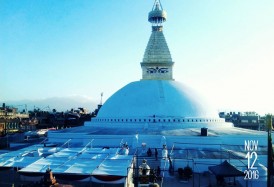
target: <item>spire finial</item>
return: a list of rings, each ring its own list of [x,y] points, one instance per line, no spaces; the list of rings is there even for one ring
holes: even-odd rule
[[[167,15],[166,11],[163,10],[160,0],[155,0],[154,4],[152,8],[152,11],[149,12],[148,19],[149,22],[152,23],[152,26],[161,26],[164,21],[165,23],[167,16]]]

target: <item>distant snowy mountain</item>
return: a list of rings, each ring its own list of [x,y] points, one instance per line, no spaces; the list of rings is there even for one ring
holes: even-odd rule
[[[69,96],[67,97],[55,97],[43,99],[35,100],[28,100],[8,101],[0,101],[0,103],[5,103],[7,107],[8,106],[12,106],[18,108],[20,111],[24,109],[27,107],[28,112],[29,110],[38,109],[46,111],[53,111],[51,110],[55,109],[58,111],[66,111],[75,108],[81,107],[86,108],[91,112],[96,108],[100,101],[96,101],[87,97],[81,96]]]

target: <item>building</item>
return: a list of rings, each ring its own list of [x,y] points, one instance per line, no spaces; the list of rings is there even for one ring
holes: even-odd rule
[[[180,186],[182,179],[186,186],[215,185],[219,183],[230,183],[232,178],[236,178],[235,185],[245,185],[262,186],[266,185],[267,169],[267,133],[232,127],[234,125],[218,117],[218,113],[191,88],[175,80],[172,73],[174,64],[166,41],[163,32],[163,23],[167,18],[167,14],[163,9],[160,1],[155,0],[153,7],[148,16],[148,20],[152,25],[152,32],[141,63],[142,79],[128,84],[119,90],[108,99],[100,109],[96,117],[81,127],[60,130],[48,133],[48,140],[42,144],[19,150],[15,153],[8,153],[2,156],[0,165],[2,169],[19,168],[15,175],[21,183],[36,182],[41,181],[48,171],[52,172],[58,182],[79,186],[83,185],[100,186],[148,186],[154,175],[150,175],[154,169],[159,168],[158,184],[162,186]],[[239,173],[219,176],[211,170],[211,166],[223,167],[222,163],[229,163]],[[254,160],[250,169],[250,155],[251,148],[258,159]],[[244,173],[250,173],[248,180],[244,180]],[[12,156],[20,154],[20,157]],[[150,155],[154,155],[153,159]]]
[[[233,123],[235,127],[237,127],[255,130],[263,131],[267,131],[266,121],[265,120],[266,116],[261,116],[259,115],[255,112],[220,112],[219,115],[220,117],[225,119],[226,122],[231,122]],[[272,129],[273,127],[273,122],[274,124],[273,116],[272,118]]]
[[[0,106],[0,136],[3,136],[7,134],[8,133],[14,133],[18,132],[21,128],[20,126],[23,119],[28,119],[29,117],[30,116],[26,113],[19,113],[17,108],[8,106],[4,103],[3,103],[1,108]]]

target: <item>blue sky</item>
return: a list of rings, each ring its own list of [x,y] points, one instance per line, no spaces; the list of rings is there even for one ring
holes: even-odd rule
[[[115,0],[0,0],[0,89],[0,101],[23,100],[23,99],[34,100],[57,97],[84,96],[99,103],[101,92],[104,92],[104,100],[129,82],[141,79],[141,70],[140,65],[151,31],[150,23],[147,22],[147,15],[153,4],[153,0]],[[164,32],[174,63],[174,79],[191,86],[207,98],[220,110],[252,110],[262,113],[274,112],[274,80],[273,76],[274,64],[274,0],[203,0],[161,0],[163,7],[168,13],[168,18],[164,26]]]

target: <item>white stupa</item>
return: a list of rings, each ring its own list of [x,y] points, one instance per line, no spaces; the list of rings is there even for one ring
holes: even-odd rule
[[[226,127],[232,125],[224,122],[224,120],[219,118],[217,111],[212,108],[205,100],[189,87],[173,79],[173,63],[168,46],[163,33],[163,27],[162,23],[166,21],[167,16],[166,12],[162,9],[161,3],[156,1],[150,13],[149,11],[148,20],[152,25],[152,32],[147,45],[141,65],[142,71],[142,79],[128,84],[119,90],[107,100],[100,110],[97,117],[88,125],[98,126],[126,128],[150,128],[150,126],[168,127],[173,129],[177,129],[193,127],[207,127],[211,126]]]

